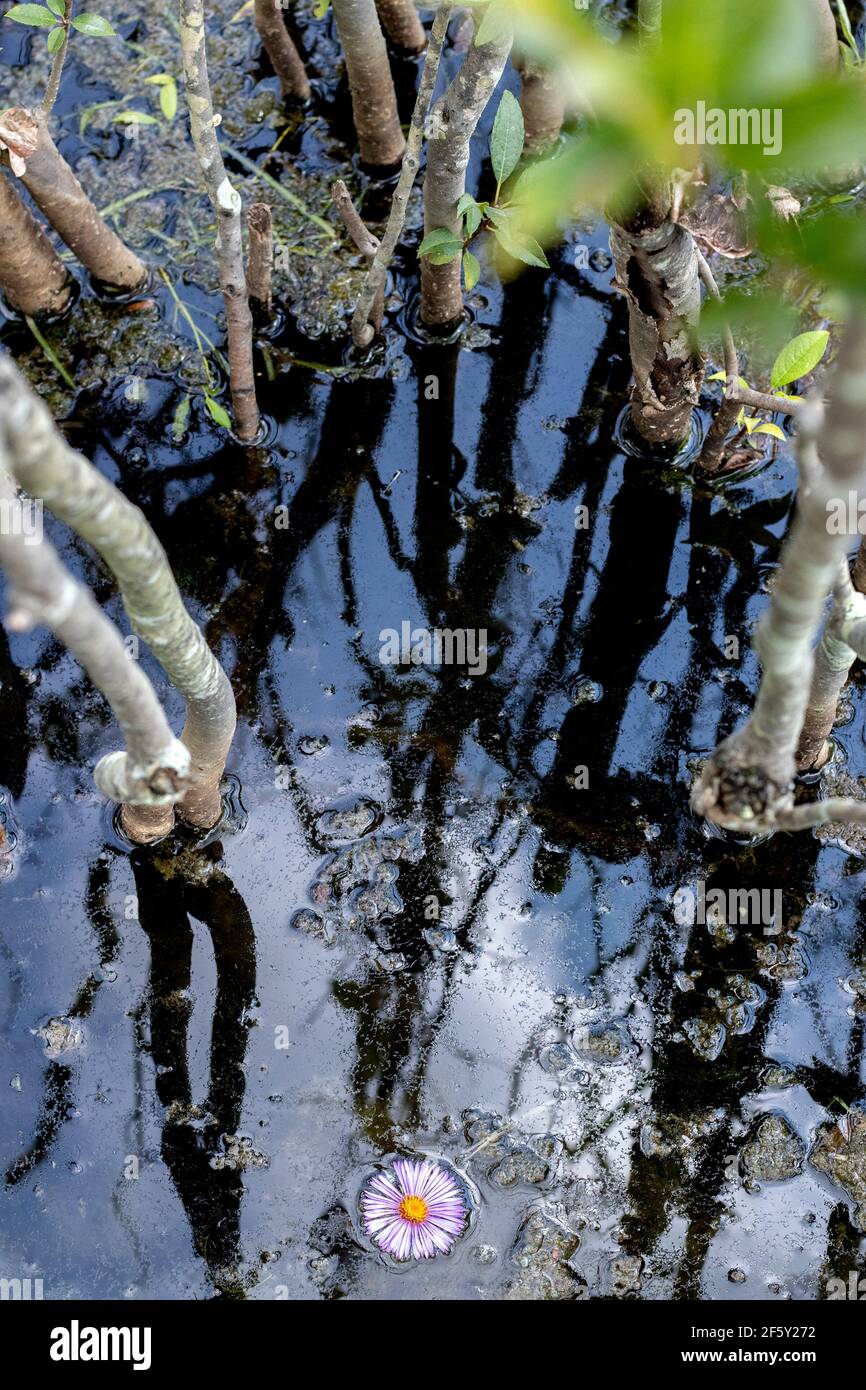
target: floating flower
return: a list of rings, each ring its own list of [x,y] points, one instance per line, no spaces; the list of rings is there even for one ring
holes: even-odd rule
[[[417,1161],[397,1160],[392,1169],[373,1178],[361,1197],[364,1230],[380,1248],[398,1260],[432,1258],[438,1253],[447,1253],[464,1230],[467,1214],[465,1198],[455,1178],[438,1164],[426,1159]]]

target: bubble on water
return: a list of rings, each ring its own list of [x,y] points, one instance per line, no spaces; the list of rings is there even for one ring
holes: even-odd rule
[[[370,954],[370,962],[382,973],[390,975],[402,972],[407,966],[406,957],[400,952],[390,952],[383,950],[378,950]]]
[[[459,948],[455,932],[451,929],[443,926],[432,926],[425,929],[423,933],[423,938],[431,948],[447,953],[455,953]]]
[[[489,1265],[493,1263],[497,1260],[499,1252],[494,1246],[486,1244],[482,1244],[474,1246],[470,1253],[477,1262],[483,1265]]]
[[[584,704],[594,704],[600,702],[603,697],[603,688],[600,683],[584,676],[579,676],[571,683],[570,692],[573,704],[577,705]]]
[[[20,1092],[22,1089],[22,1082],[20,1074],[16,1073],[11,1079],[9,1084],[12,1089]]]
[[[609,252],[603,248],[595,248],[589,256],[589,264],[592,269],[599,273],[603,273],[610,269],[613,263],[612,258]]]
[[[326,752],[330,746],[330,741],[326,735],[304,735],[298,741],[298,747],[300,752],[307,756],[317,756]]]
[[[370,798],[362,796],[348,800],[343,804],[323,812],[316,821],[316,829],[321,838],[332,843],[346,842],[359,839],[377,826],[383,818],[382,808]]]

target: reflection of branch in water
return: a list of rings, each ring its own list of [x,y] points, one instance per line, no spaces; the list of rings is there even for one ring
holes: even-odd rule
[[[201,852],[192,850],[163,859],[153,851],[133,853],[132,864],[138,897],[139,921],[151,944],[150,1006],[151,1044],[158,1100],[166,1107],[161,1152],[189,1220],[195,1251],[205,1261],[210,1279],[222,1297],[244,1297],[241,1275],[240,1209],[243,1192],[243,1168],[220,1150],[220,1141],[237,1135],[245,1089],[244,1060],[248,1039],[245,1015],[252,1001],[255,984],[255,941],[251,919],[242,898],[218,864],[223,849],[217,842]],[[189,1074],[188,1037],[193,933],[190,918],[204,922],[212,939],[217,971],[217,992],[212,1026],[208,1093],[201,1106],[194,1105]]]
[[[32,1143],[10,1166],[4,1178],[8,1187],[17,1184],[50,1155],[57,1141],[62,1125],[74,1114],[73,1069],[67,1064],[52,1060],[47,1065],[43,1087],[43,1094]],[[85,906],[97,943],[100,974],[90,973],[80,987],[66,1017],[85,1020],[92,1011],[99,990],[106,978],[105,971],[117,957],[120,947],[120,938],[115,927],[108,899],[111,866],[108,859],[97,858],[90,866],[85,901]]]

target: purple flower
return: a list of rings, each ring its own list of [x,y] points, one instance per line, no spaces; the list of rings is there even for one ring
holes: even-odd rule
[[[447,1253],[464,1230],[467,1214],[466,1200],[457,1182],[449,1172],[430,1160],[396,1160],[392,1170],[375,1175],[363,1193],[361,1203],[365,1231],[380,1248],[399,1261],[433,1257],[438,1253]]]

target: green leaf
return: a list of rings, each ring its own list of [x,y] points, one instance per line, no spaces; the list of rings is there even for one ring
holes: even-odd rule
[[[76,31],[91,37],[105,37],[116,36],[116,32],[110,22],[102,16],[95,13],[88,12],[74,17],[71,22]]]
[[[158,125],[157,118],[150,114],[133,109],[129,109],[116,114],[112,119],[116,123]]]
[[[26,26],[53,28],[56,22],[56,16],[45,6],[30,3],[15,5],[8,10],[5,17]]]
[[[319,19],[324,18],[327,13],[330,6],[330,0],[316,0],[313,11],[315,17]]]
[[[209,395],[205,395],[205,400],[208,411],[215,423],[227,429],[231,429],[231,419],[222,405]]]
[[[771,385],[775,388],[783,387],[813,371],[825,354],[829,340],[829,333],[825,330],[818,330],[798,335],[782,348],[773,366],[771,374]]]
[[[727,383],[727,373],[723,371],[719,371],[707,377],[706,381],[721,381]],[[749,383],[742,377],[738,377],[738,382],[741,387],[745,389],[749,389]]]
[[[490,139],[490,154],[493,171],[499,185],[504,183],[518,165],[523,149],[525,134],[523,115],[519,103],[512,93],[506,90],[503,94],[495,119]]]
[[[760,423],[760,417],[754,417],[743,415],[743,422],[749,435],[752,434]]]
[[[501,226],[494,229],[494,235],[501,246],[511,257],[525,264],[542,268],[549,268],[549,264],[539,243],[529,235],[517,235],[511,227]]]
[[[754,429],[753,433],[758,435],[765,434],[781,440],[787,443],[787,437],[778,425],[766,421]]]
[[[476,285],[480,277],[481,266],[478,260],[470,251],[465,251],[463,254],[462,264],[465,287],[467,292],[471,291]]]
[[[53,54],[59,50],[63,45],[66,32],[62,26],[58,26],[49,33],[47,40],[47,48],[49,53]]]
[[[464,215],[464,226],[465,236],[471,239],[475,234],[481,224],[482,216],[481,209],[475,202],[466,211]]]
[[[457,206],[457,213],[462,217],[470,207],[477,206],[476,200],[471,193],[465,192],[458,201]]]
[[[511,26],[508,14],[501,5],[492,4],[486,9],[476,33],[474,42],[475,46],[481,46],[494,42],[502,42],[511,36]]]
[[[172,121],[177,113],[178,103],[177,87],[173,78],[160,87],[160,106],[163,114],[168,121]]]
[[[859,60],[859,53],[853,31],[845,0],[836,0],[836,6],[838,11],[840,26],[846,43]]]
[[[191,396],[187,393],[182,398],[175,411],[172,423],[172,435],[175,443],[180,443],[187,433],[191,404]]]
[[[65,0],[46,0],[46,3],[49,9],[57,16],[61,18],[66,14],[66,7]]]
[[[463,250],[463,242],[448,228],[436,228],[424,238],[418,250],[418,256],[430,258],[432,264],[442,264],[455,258]]]

